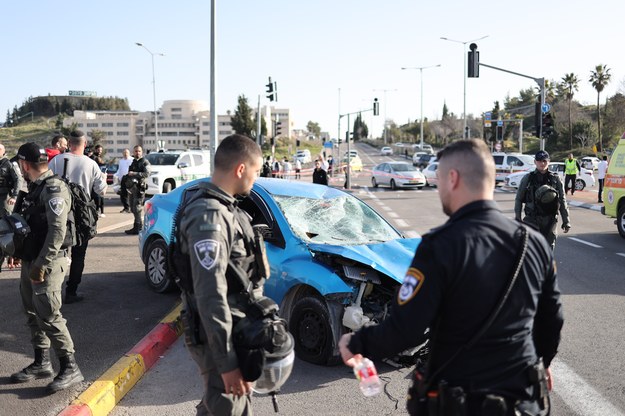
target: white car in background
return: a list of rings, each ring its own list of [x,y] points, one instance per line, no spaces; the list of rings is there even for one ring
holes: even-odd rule
[[[421,171],[424,176],[426,180],[426,186],[433,187],[437,187],[438,183],[437,173],[438,163],[439,162],[431,162],[426,168]]]
[[[583,168],[594,170],[597,170],[600,162],[600,159],[596,157],[592,156],[587,156],[580,159],[580,163]]]
[[[309,163],[312,161],[311,154],[309,149],[303,149],[301,150],[297,150],[296,154],[294,156],[294,160],[299,160],[301,164]]]
[[[592,170],[581,168],[581,172],[576,179],[575,187],[576,191],[581,191],[587,187],[591,187],[595,185],[595,179]],[[506,187],[518,188],[523,177],[529,173],[529,171],[525,172],[512,173],[505,178],[504,182]],[[564,181],[564,176],[565,164],[561,162],[550,162],[548,169],[552,172],[557,173],[563,183]]]
[[[393,153],[391,147],[385,146],[383,147],[382,147],[380,151],[380,155],[384,156],[387,155],[392,155]]]
[[[409,163],[397,161],[399,162],[385,162],[378,165],[373,168],[371,181],[374,188],[376,188],[380,185],[389,185],[393,190],[399,187],[416,187],[421,190],[426,184],[425,178],[421,172]]]

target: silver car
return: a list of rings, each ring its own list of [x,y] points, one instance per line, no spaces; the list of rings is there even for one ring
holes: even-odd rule
[[[422,189],[426,184],[426,180],[423,174],[416,168],[409,163],[405,162],[386,162],[375,166],[372,170],[372,186],[377,187],[380,185],[387,185],[391,187],[391,189],[396,189],[399,187],[415,187],[418,189]]]

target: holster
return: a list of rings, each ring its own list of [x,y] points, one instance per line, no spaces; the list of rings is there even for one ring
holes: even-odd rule
[[[200,338],[199,314],[195,311],[191,310],[182,310],[180,315],[184,330],[185,342],[190,345],[202,345],[203,343]]]
[[[538,362],[534,365],[530,367],[529,372],[529,377],[530,381],[534,386],[534,398],[539,404],[541,410],[543,411],[549,408],[549,395],[546,374],[542,358],[539,358]]]

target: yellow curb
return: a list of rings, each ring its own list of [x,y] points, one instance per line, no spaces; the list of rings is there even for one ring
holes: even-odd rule
[[[74,401],[73,400],[72,405],[87,405],[90,409],[93,416],[106,416],[144,374],[145,370],[143,359],[140,354],[134,354],[123,357],[119,360]]]

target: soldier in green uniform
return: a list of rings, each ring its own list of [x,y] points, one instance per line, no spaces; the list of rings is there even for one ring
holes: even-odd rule
[[[522,178],[515,199],[515,219],[521,221],[523,207],[525,203],[525,215],[523,222],[533,225],[547,240],[553,250],[555,246],[557,231],[558,212],[562,218],[562,229],[566,234],[571,227],[567,202],[562,182],[557,174],[553,173],[548,170],[550,158],[546,151],[542,150],[535,154],[536,169]]]
[[[215,154],[215,168],[211,183],[201,183],[199,192],[203,192],[205,197],[192,199],[181,214],[179,229],[181,251],[190,256],[193,292],[183,291],[182,297],[185,309],[184,319],[187,333],[197,334],[197,340],[186,336],[187,346],[203,377],[205,393],[201,403],[197,407],[197,415],[252,415],[250,398],[251,384],[243,379],[232,340],[233,321],[245,317],[244,308],[247,303],[240,280],[232,276],[230,262],[248,274],[253,269],[256,257],[245,242],[253,232],[248,215],[236,206],[235,195],[248,195],[262,167],[262,154],[260,148],[253,140],[241,135],[232,135],[222,140]],[[254,288],[255,294],[261,294],[263,279]]]
[[[24,217],[31,230],[24,240],[16,243],[16,251],[9,261],[9,268],[17,266],[21,260],[20,291],[23,307],[27,317],[27,324],[30,329],[35,358],[33,363],[18,372],[11,375],[11,382],[21,383],[40,378],[48,378],[54,375],[50,360],[49,349],[52,345],[60,362],[60,371],[47,388],[51,393],[62,390],[81,382],[83,378],[74,358],[74,344],[60,310],[62,302],[61,288],[68,265],[66,249],[72,245],[74,237],[68,230],[67,222],[71,204],[71,194],[65,183],[48,169],[48,161],[45,149],[32,142],[21,146],[18,151],[18,162],[24,177],[28,183],[28,194],[16,204],[15,210]]]
[[[126,184],[126,188],[129,195],[129,202],[131,210],[134,216],[134,224],[132,228],[124,231],[126,234],[137,235],[143,226],[143,207],[145,195],[147,188],[146,182],[150,172],[150,163],[143,155],[143,150],[141,146],[137,145],[133,148],[134,154],[134,159],[129,168],[128,174],[125,176]]]

